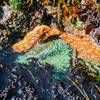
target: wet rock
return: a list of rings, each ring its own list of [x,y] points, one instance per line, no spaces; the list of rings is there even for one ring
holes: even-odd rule
[[[2,7],[0,7],[0,19],[2,19],[4,13]]]
[[[5,52],[2,52],[3,56],[1,57],[5,59],[2,59],[2,63],[3,62],[1,66],[4,66],[0,68],[0,90],[0,95],[3,100],[4,98],[12,100],[13,99],[22,99],[24,98],[26,100],[28,99],[33,100],[70,100],[76,99],[74,100],[82,100],[86,99],[85,96],[92,100],[99,100],[100,95],[98,94],[100,93],[96,92],[99,86],[100,86],[100,82],[98,81],[92,81],[88,80],[86,74],[82,74],[78,68],[70,68],[65,74],[65,79],[63,80],[56,80],[52,78],[52,74],[53,66],[49,65],[43,65],[38,62],[38,59],[32,58],[31,57],[30,62],[27,66],[27,64],[16,63],[15,60],[18,55],[5,50]],[[9,62],[8,60],[9,58]]]
[[[14,41],[17,39],[15,38],[20,39],[21,35],[24,36],[22,35],[26,35],[23,33],[25,33],[29,30],[27,29],[31,26],[29,26],[31,18],[27,12],[27,14],[25,13],[17,13],[13,11],[9,5],[5,5],[0,7],[1,10],[0,11],[1,11],[0,16],[0,34],[1,38],[0,36],[0,42],[1,44],[0,45],[4,44],[4,41],[8,40],[6,41],[10,43],[13,41],[14,43]],[[2,26],[6,28],[4,29],[2,29]]]
[[[6,5],[1,7],[2,11],[1,12],[2,18],[0,19],[0,23],[3,24],[10,18],[11,18],[11,16],[13,12],[10,6]]]
[[[8,40],[9,33],[4,25],[0,24],[0,51],[2,49],[4,45],[6,46],[8,44],[6,44]]]
[[[99,46],[100,44],[100,27],[97,27],[99,28],[95,28],[93,31],[92,30],[89,34],[95,41]]]
[[[6,22],[6,26],[9,28],[10,32],[14,33],[15,32],[26,32],[27,29],[29,25],[30,19],[28,18],[27,17],[25,14],[21,13],[19,14],[13,13],[12,18]]]

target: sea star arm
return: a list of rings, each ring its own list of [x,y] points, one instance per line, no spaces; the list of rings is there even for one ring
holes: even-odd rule
[[[16,43],[12,46],[13,51],[18,52],[19,53],[24,52],[31,48],[38,42],[40,38],[43,33],[48,31],[49,30],[51,29],[49,27],[45,25],[42,25],[40,26],[35,27],[32,31],[28,32],[24,38],[24,39]]]
[[[45,25],[40,25],[42,26],[38,26],[34,28],[34,30],[26,34],[25,38],[12,46],[13,51],[21,53],[19,52],[23,52],[26,51],[34,46],[35,46],[36,43],[40,40],[42,35],[43,35],[44,32],[46,32],[45,37],[47,38],[51,36],[57,35],[66,42],[74,49],[78,52],[78,55],[82,58],[90,60],[99,61],[100,61],[100,48],[88,35],[84,34],[82,38],[79,38],[76,36],[68,33],[62,32],[55,28],[51,28]]]

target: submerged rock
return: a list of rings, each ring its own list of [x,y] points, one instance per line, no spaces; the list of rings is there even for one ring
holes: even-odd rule
[[[71,100],[75,99],[78,100],[83,100],[87,98],[85,96],[91,100],[99,100],[100,94],[99,96],[98,87],[100,86],[100,82],[98,81],[93,82],[93,81],[88,82],[87,76],[79,72],[81,71],[77,68],[70,68],[65,74],[65,79],[63,80],[58,80],[52,79],[52,66],[48,65],[43,65],[38,62],[38,59],[31,58],[31,59],[28,65],[24,64],[16,63],[14,59],[12,59],[15,54],[11,53],[8,53],[4,59],[3,59],[1,64],[0,65],[0,99],[10,99],[8,100],[17,99],[22,99],[24,98],[26,100],[28,99],[33,100],[56,100],[54,99],[61,100],[66,100],[70,99]],[[15,57],[14,57],[15,59],[17,58]],[[8,60],[9,58],[9,62]]]

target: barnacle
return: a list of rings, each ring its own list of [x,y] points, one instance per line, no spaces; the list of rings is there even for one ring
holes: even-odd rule
[[[0,25],[0,51],[4,46],[7,46],[8,41],[9,33],[5,26],[1,24]],[[5,45],[5,44],[6,44],[7,45]]]

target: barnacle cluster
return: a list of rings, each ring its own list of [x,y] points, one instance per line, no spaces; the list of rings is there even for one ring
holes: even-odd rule
[[[0,51],[4,46],[5,45],[6,46],[8,40],[9,32],[7,32],[7,30],[1,23],[0,25]]]

